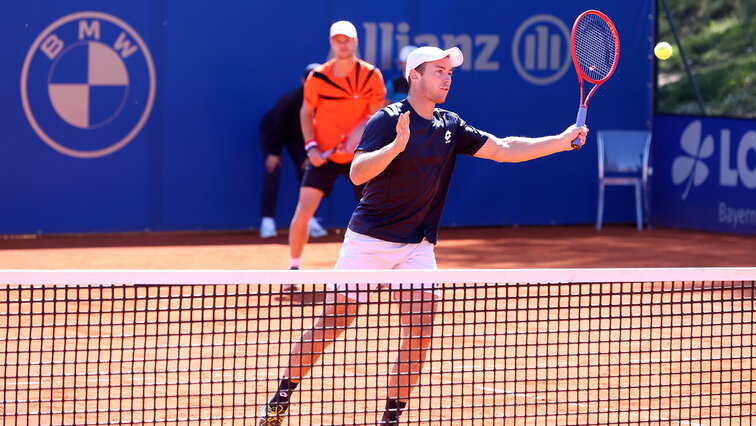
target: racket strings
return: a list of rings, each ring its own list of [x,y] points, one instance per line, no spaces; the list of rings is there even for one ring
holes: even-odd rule
[[[617,53],[614,31],[605,20],[596,15],[588,14],[578,22],[575,32],[574,42],[575,54],[582,71],[588,79],[598,81],[606,79],[611,73],[614,67]]]

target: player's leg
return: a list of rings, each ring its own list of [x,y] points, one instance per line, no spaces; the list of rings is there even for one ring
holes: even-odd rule
[[[394,299],[400,302],[402,337],[400,348],[389,379],[389,393],[382,421],[383,425],[397,424],[399,416],[406,405],[413,390],[419,379],[432,337],[434,315],[441,292],[438,284],[428,283],[414,283],[409,285],[394,284]],[[435,246],[424,239],[420,244],[406,244],[403,250],[403,257],[394,269],[437,269],[434,250]]]
[[[343,294],[335,293],[329,293],[327,303],[323,311],[311,328],[303,333],[299,340],[293,346],[288,366],[284,374],[293,381],[298,382],[309,373],[310,369],[318,360],[326,348],[346,330],[356,317],[360,306],[359,301],[347,297]]]
[[[342,294],[331,293],[321,314],[311,328],[305,331],[292,348],[288,365],[276,391],[268,402],[263,406],[258,424],[260,426],[276,426],[280,425],[290,404],[290,398],[302,379],[307,375],[329,345],[339,337],[354,320],[359,310],[359,303],[355,300],[349,298]]]
[[[322,198],[328,194],[333,186],[338,175],[338,170],[333,162],[328,162],[319,167],[315,167],[309,164],[305,172],[300,190],[300,194],[299,201],[290,226],[289,240],[290,256],[290,268],[300,268],[300,258],[308,239],[308,224],[317,209]]]
[[[304,143],[300,140],[290,140],[285,142],[286,146],[294,165],[297,175],[298,180],[301,184],[303,180],[304,174],[308,164],[307,155],[304,149]],[[314,215],[308,222],[308,233],[309,237],[316,238],[326,236],[328,232],[322,226]]]
[[[271,168],[268,164],[268,154],[263,152],[266,163],[263,168],[264,172],[262,183],[261,200],[261,214],[260,237],[267,238],[277,236],[275,217],[277,202],[277,195],[279,186],[281,170],[281,165],[279,164]],[[271,166],[275,163],[271,161]]]
[[[432,335],[433,319],[439,290],[433,285],[417,284],[417,288],[409,287],[403,289],[401,284],[396,284],[393,295],[400,305],[400,310],[402,329],[402,338],[398,355],[389,378],[389,396],[382,421],[383,425],[397,424],[399,416],[406,404],[413,387],[417,383]],[[432,245],[426,241],[420,244],[408,244],[385,241],[347,229],[335,269],[436,269],[436,263]],[[338,289],[363,302],[367,300],[367,295],[361,284],[350,284]]]
[[[400,304],[401,340],[400,347],[389,377],[388,390],[388,397],[381,425],[393,425],[398,424],[399,417],[404,409],[415,386],[419,380],[425,359],[432,339],[434,318],[438,300],[438,296],[429,291],[419,290],[403,290],[394,292],[394,299]]]
[[[290,256],[292,260],[298,260],[301,256],[308,239],[308,222],[313,216],[318,206],[324,195],[323,191],[316,188],[303,186],[300,189],[299,200],[290,226],[289,239]],[[299,267],[298,262],[289,265],[292,267]]]

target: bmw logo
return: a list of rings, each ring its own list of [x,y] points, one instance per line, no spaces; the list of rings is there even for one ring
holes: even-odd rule
[[[42,31],[31,46],[24,61],[21,77],[21,97],[26,116],[35,133],[48,145],[62,154],[78,158],[94,158],[106,156],[124,147],[140,132],[148,119],[154,102],[156,81],[154,65],[146,44],[135,30],[119,18],[102,12],[87,11],[74,13],[60,18]]]

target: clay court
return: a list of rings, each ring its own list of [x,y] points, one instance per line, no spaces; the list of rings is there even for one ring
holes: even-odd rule
[[[507,227],[447,228],[441,230],[436,251],[439,269],[528,268],[614,268],[669,267],[721,267],[756,266],[756,238],[751,236],[662,228],[639,232],[631,226],[613,225],[598,231],[587,225],[555,227]],[[246,232],[163,233],[104,235],[16,236],[0,240],[0,268],[24,269],[286,269],[288,265],[288,247],[285,232],[276,238],[261,240],[254,231]],[[304,269],[331,269],[338,255],[343,230],[332,230],[329,236],[311,240],[303,257]]]
[[[669,283],[606,284],[591,285],[446,287],[434,330],[434,344],[420,385],[423,395],[406,415],[410,424],[457,424],[459,419],[478,419],[484,424],[575,424],[660,423],[712,424],[709,419],[733,420],[754,415],[751,369],[753,296],[749,288],[703,288],[677,293]],[[197,424],[210,420],[225,424],[249,423],[276,383],[292,340],[313,320],[325,295],[321,286],[306,286],[303,293],[283,297],[263,286],[211,286],[204,288],[178,285],[164,288],[52,290],[9,294],[0,305],[8,316],[2,328],[7,330],[3,364],[18,367],[6,369],[3,397],[5,418],[34,422]],[[437,254],[440,269],[719,267],[753,266],[756,238],[672,229],[637,230],[616,224],[598,232],[588,226],[442,229]],[[252,232],[10,237],[0,241],[0,269],[284,269],[287,261],[286,236],[263,241]],[[288,424],[370,424],[385,397],[386,373],[400,336],[396,311],[385,291],[323,359],[303,384]],[[331,269],[340,245],[340,230],[331,230],[330,236],[310,242],[303,261],[311,269]],[[41,299],[55,302],[42,308],[45,314],[17,316],[28,309],[21,300]],[[179,321],[171,326],[160,323],[168,318]],[[375,339],[378,328],[383,338]]]

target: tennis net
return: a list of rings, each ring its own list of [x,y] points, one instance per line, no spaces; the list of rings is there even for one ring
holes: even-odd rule
[[[360,271],[0,271],[0,415],[6,424],[257,424],[260,408],[276,393],[294,343],[320,317],[325,301],[338,296],[326,283],[440,283],[427,358],[401,418],[401,424],[702,424],[749,424],[756,415],[756,394],[753,290],[756,268],[652,269]],[[325,352],[293,394],[285,425],[378,424],[391,391],[389,376],[404,334],[415,321],[393,297],[400,294],[383,285],[360,308],[356,319]],[[281,293],[281,284],[301,284],[298,292]]]

